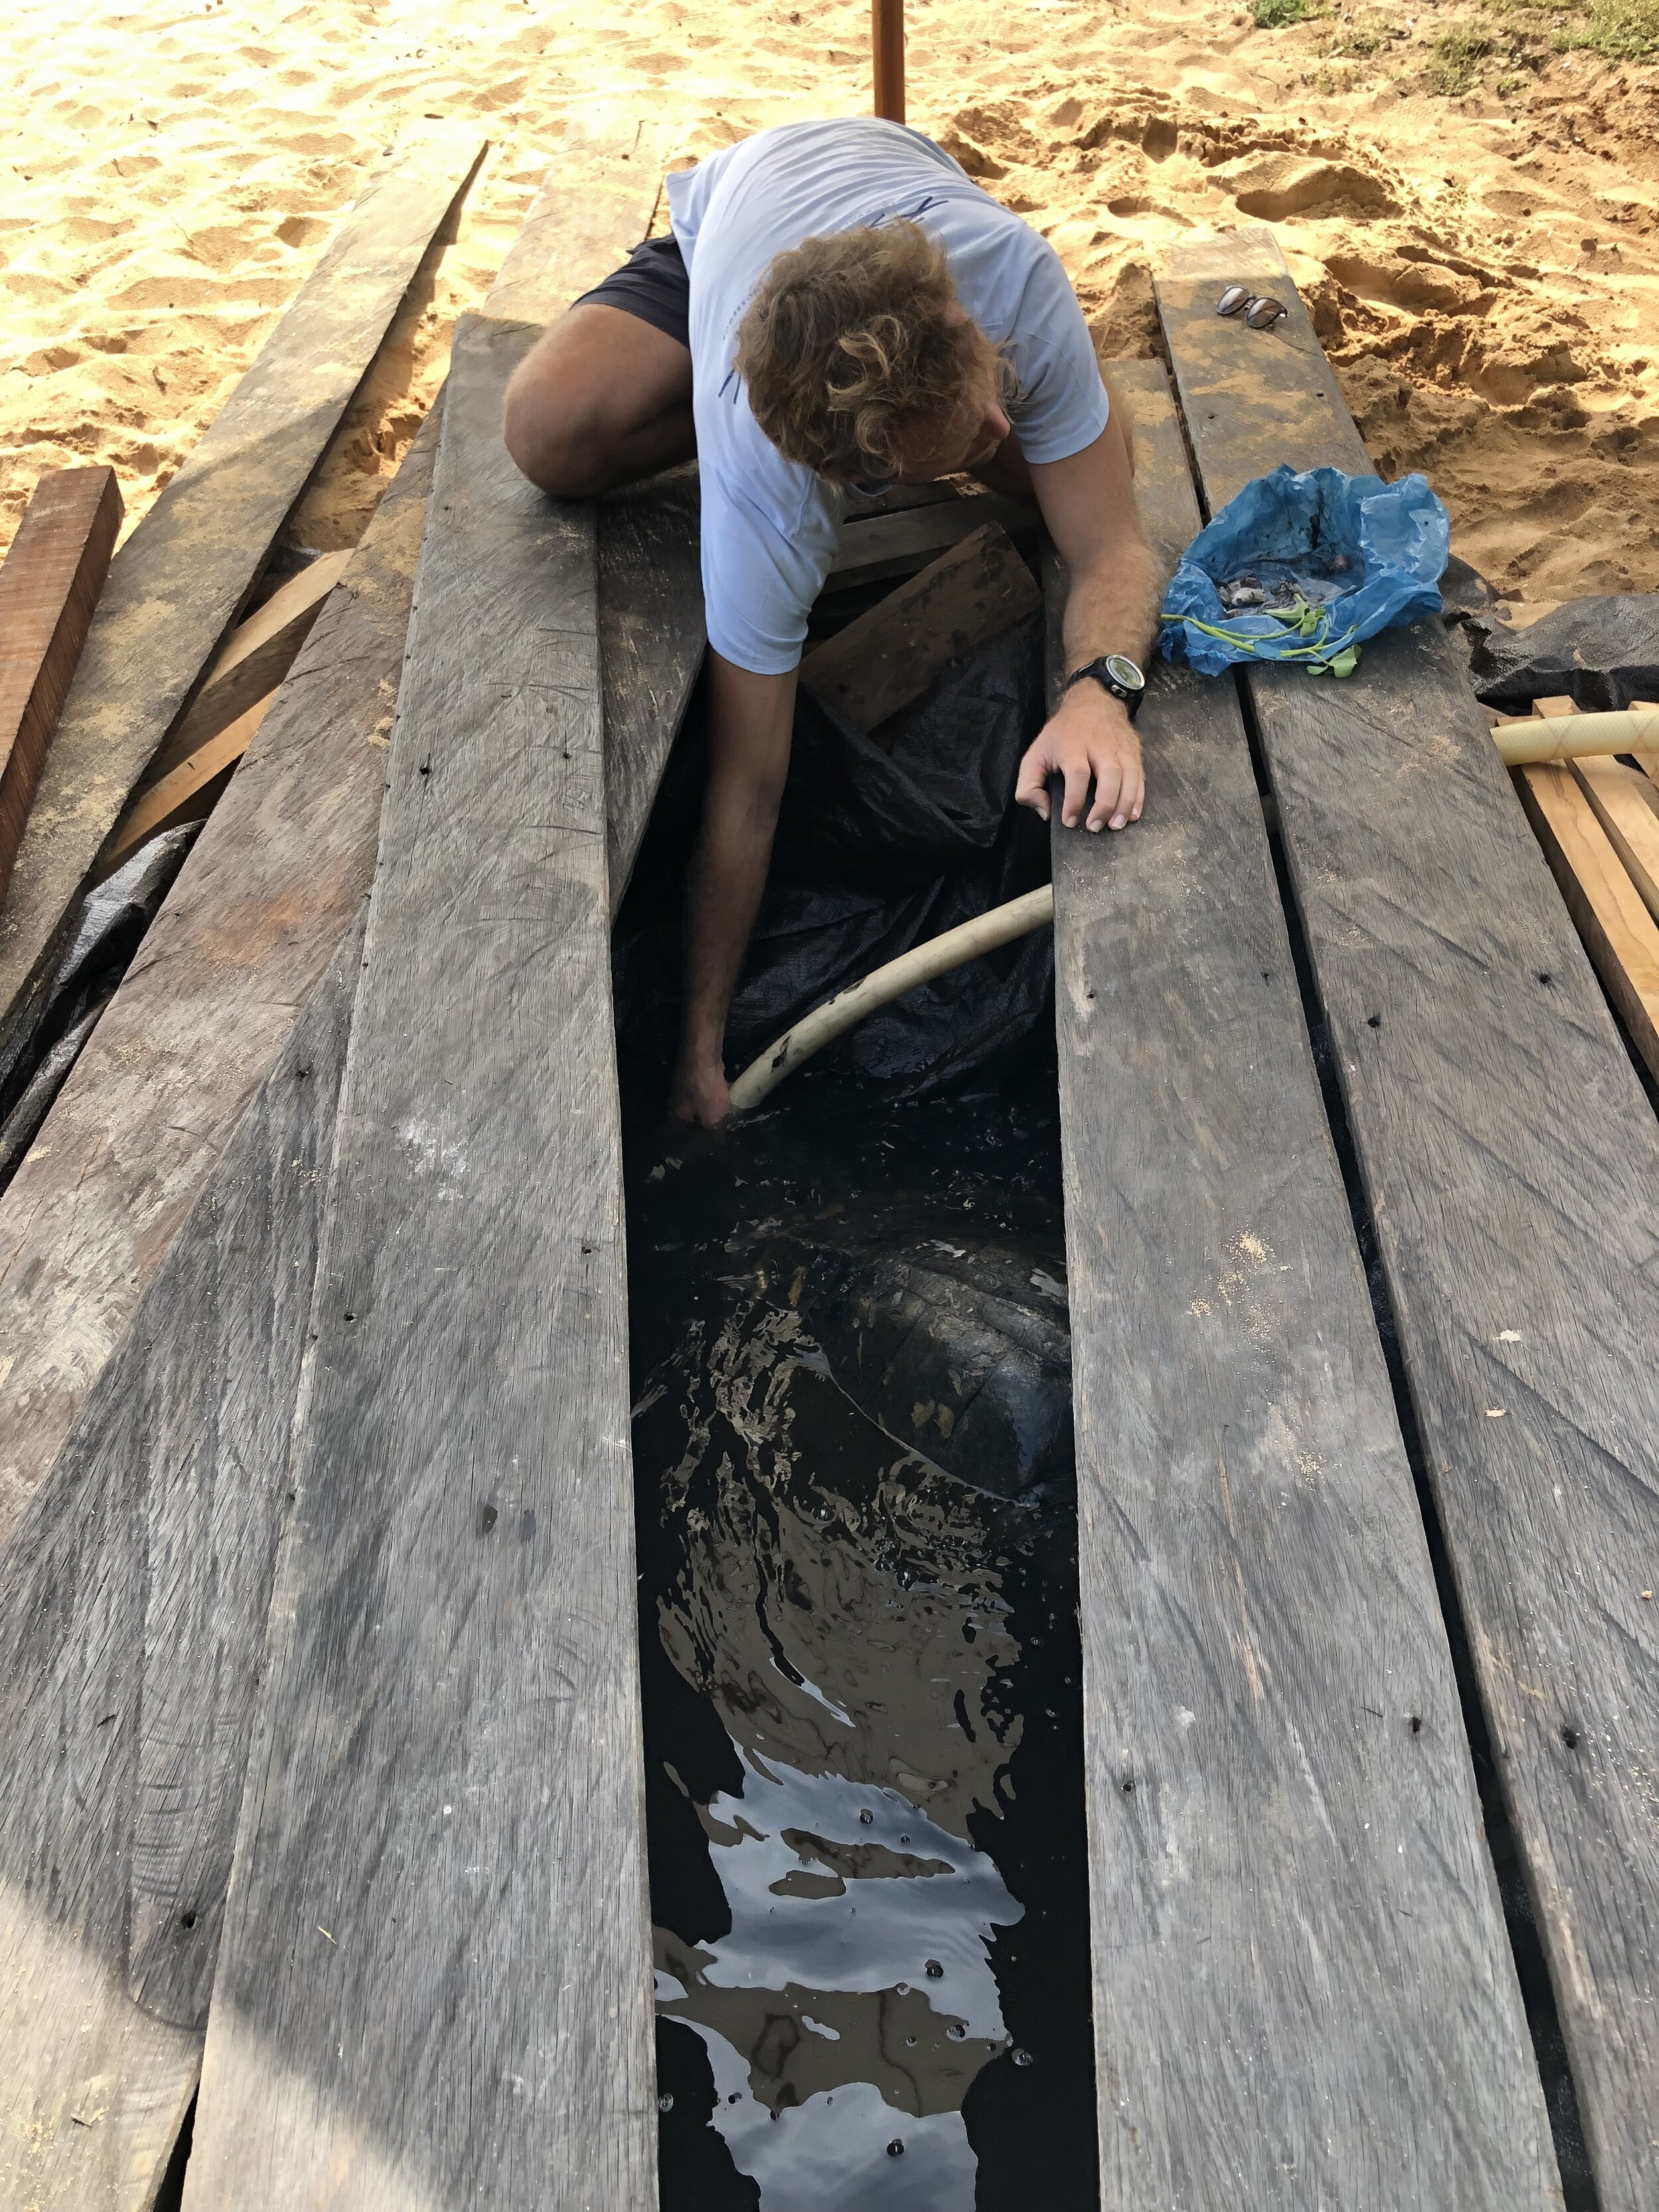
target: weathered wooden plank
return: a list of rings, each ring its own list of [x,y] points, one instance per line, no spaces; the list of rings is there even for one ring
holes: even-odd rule
[[[1514,771],[1522,802],[1595,968],[1650,1072],[1659,1079],[1659,933],[1590,799],[1567,764],[1542,763]]]
[[[101,847],[220,639],[242,605],[279,532],[370,362],[432,237],[483,149],[476,135],[448,132],[411,144],[378,173],[207,433],[116,556],[64,709],[0,920],[0,1065],[9,1064],[46,991]]]
[[[610,986],[603,744],[592,509],[553,507],[517,475],[497,434],[503,385],[536,330],[465,318],[458,331],[398,718],[313,1305],[312,1365],[295,1439],[296,1516],[279,1571],[268,1672],[209,2026],[186,2206],[451,2203],[485,2192],[493,2206],[637,2207],[652,2202],[655,2131],[634,1583],[622,1194]]]
[[[237,628],[212,663],[196,696],[172,729],[140,781],[139,793],[148,789],[280,687],[328,597],[350,565],[355,548],[322,555],[287,581]]]
[[[1525,808],[1598,975],[1650,1072],[1659,1079],[1659,930],[1653,917],[1659,909],[1659,821],[1638,790],[1647,780],[1610,757],[1581,763],[1528,765],[1512,771]],[[1535,700],[1534,714],[1547,720],[1579,712],[1570,696]],[[1507,717],[1498,726],[1527,718]]]
[[[102,467],[50,471],[40,478],[0,573],[0,899],[3,899],[42,769],[106,573],[124,512],[114,471]]]
[[[91,1382],[121,1338],[170,1243],[332,952],[372,878],[385,762],[438,428],[435,409],[381,502],[340,586],[319,616],[278,698],[26,1162],[0,1201],[0,1295],[7,1299],[9,1366],[0,1366],[0,1549],[28,1494],[47,1473]],[[613,837],[621,896],[677,720],[676,691],[701,650],[701,604],[695,553],[684,554],[691,493],[684,479],[668,476],[619,500],[601,625],[608,680],[614,680]],[[655,179],[628,172],[642,230]],[[659,576],[674,587],[672,633],[665,629]],[[520,283],[531,282],[531,263],[519,258]]]
[[[36,1498],[5,1556],[0,1620],[0,2205],[24,2212],[144,2212],[153,2203],[196,2083],[246,1752],[275,1549],[286,1510],[288,1439],[309,1316],[315,1254],[362,928],[349,932],[154,1281],[145,1318],[104,1370],[46,1492]]]
[[[216,864],[174,887],[166,958],[129,979],[124,1048],[141,1072],[165,1042],[194,1079],[189,1097],[144,1081],[100,1086],[112,1116],[98,1146],[94,1111],[73,1169],[84,1206],[45,1218],[30,1275],[58,1286],[29,1316],[89,1311],[125,1343],[103,1387],[94,1382],[108,1346],[65,1381],[81,1421],[52,1447],[53,1476],[0,1565],[0,1618],[21,1625],[0,1706],[0,1771],[41,1778],[13,1795],[0,1829],[0,1877],[22,1887],[27,1907],[0,1926],[1,2109],[27,2131],[28,2160],[0,2178],[0,2200],[60,2212],[144,2212],[197,2076],[266,1617],[270,1533],[288,1501],[287,1419],[299,1383],[300,1337],[267,1318],[258,1371],[225,1349],[258,1325],[260,1298],[306,1313],[312,1272],[307,1224],[320,1200],[334,1107],[327,1057],[307,1036],[343,1035],[360,961],[349,908],[333,963],[313,990],[317,939],[337,909],[330,868],[367,889],[436,420],[407,459],[272,720],[288,764],[258,807],[246,805],[255,757],[198,845]],[[676,607],[679,632],[648,636],[627,597],[650,550],[684,561],[659,512],[621,532],[603,659],[641,775],[672,740],[672,663],[697,638],[695,516],[688,523],[694,589]],[[97,1754],[112,1665],[140,1745],[70,1820],[64,1777]],[[178,1207],[202,1192],[182,1231],[140,1204],[148,1145]],[[289,1207],[251,1214],[247,1194],[292,1170]],[[613,830],[648,806],[617,774],[613,751]],[[216,1364],[237,1381],[216,1413],[198,1386]],[[119,1970],[140,1925],[154,1938],[126,1985]],[[277,1112],[291,1076],[297,1108],[315,1100],[297,1133]],[[239,1123],[236,1080],[266,1083]],[[61,1724],[64,1713],[92,1713],[91,1738]],[[233,981],[241,988],[232,1024],[221,1013]]]
[[[1036,511],[1019,501],[987,491],[968,497],[935,501],[865,517],[852,516],[845,521],[825,587],[837,589],[914,573],[988,523],[995,522],[1013,538],[1032,543],[1037,526]]]
[[[491,288],[484,312],[504,320],[547,322],[563,311],[575,295],[592,289],[621,264],[647,230],[661,181],[664,132],[660,125],[639,118],[621,125],[603,118],[590,125],[578,121],[568,125],[558,153]]]
[[[992,522],[976,530],[863,615],[810,652],[801,664],[801,680],[866,733],[921,695],[952,657],[1001,632],[1039,607],[1042,598],[1029,568],[1002,527]]]
[[[1158,2212],[1322,2205],[1399,2212],[1553,2203],[1553,2154],[1489,1859],[1430,1558],[1316,1077],[1237,695],[1160,665],[1141,715],[1149,783],[1144,821],[1120,839],[1054,828],[1058,1032],[1078,1458],[1081,1596],[1103,2205]],[[1161,364],[1126,362],[1114,374],[1137,428],[1139,501],[1168,568],[1198,525],[1181,431]],[[1063,574],[1051,564],[1051,617],[1063,603]]]
[[[435,416],[416,439],[240,768],[195,848],[0,1206],[0,1295],[6,1301],[8,1364],[0,1377],[0,1550],[33,1492],[49,1474],[93,1382],[131,1325],[171,1243],[222,1154],[238,1120],[276,1060],[371,883],[386,754],[437,434]]]
[[[612,494],[599,502],[599,637],[605,698],[609,889],[613,919],[625,893],[668,756],[702,663],[705,639],[699,534],[700,501],[695,463]]]
[[[1648,1562],[1659,1552],[1659,1284],[1652,1194],[1659,1186],[1659,1128],[1446,634],[1433,620],[1373,640],[1349,683],[1319,683],[1292,671],[1252,671],[1246,678],[1399,1329],[1407,1381],[1558,2004],[1603,2212],[1651,2208],[1659,2160],[1659,2021],[1654,2001],[1659,1938],[1659,1649]],[[1211,511],[1279,461],[1365,469],[1364,453],[1272,240],[1264,233],[1176,253],[1158,295],[1188,435]],[[1242,331],[1213,313],[1222,284],[1264,279],[1291,312],[1272,332]]]

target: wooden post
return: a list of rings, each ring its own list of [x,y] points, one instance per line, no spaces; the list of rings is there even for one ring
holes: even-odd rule
[[[878,117],[902,124],[905,121],[903,0],[872,0],[872,40],[874,81],[874,112]]]

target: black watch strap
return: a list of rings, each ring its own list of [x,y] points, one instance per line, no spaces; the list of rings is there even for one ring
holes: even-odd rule
[[[1123,704],[1132,722],[1135,719],[1146,690],[1146,678],[1139,665],[1126,655],[1114,654],[1103,655],[1084,665],[1067,676],[1063,690],[1068,690],[1083,679],[1091,679]]]

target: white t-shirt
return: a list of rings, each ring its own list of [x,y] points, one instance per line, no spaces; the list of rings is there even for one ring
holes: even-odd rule
[[[1064,459],[1094,442],[1108,420],[1108,403],[1085,319],[1055,252],[1028,224],[988,197],[943,150],[921,134],[878,118],[853,118],[777,126],[668,178],[672,225],[690,273],[690,328],[702,497],[702,555],[708,639],[735,665],[760,673],[785,673],[798,665],[809,611],[834,558],[846,494],[779,453],[757,425],[733,365],[738,325],[760,278],[775,256],[808,238],[902,217],[917,221],[944,246],[957,294],[964,309],[1012,365],[1017,394],[1006,408],[1027,459],[1039,464]]]

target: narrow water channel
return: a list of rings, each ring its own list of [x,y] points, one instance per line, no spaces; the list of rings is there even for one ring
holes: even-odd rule
[[[1052,1016],[1027,950],[979,978],[981,1004],[1030,1000],[1027,1024],[945,1082],[905,1076],[902,1039],[866,1042],[900,1073],[877,1079],[845,1054],[791,1079],[766,1111],[714,1133],[663,1121],[663,1023],[641,1016],[641,943],[667,910],[661,870],[618,932],[649,1850],[659,2025],[663,2212],[997,2212],[1038,2191],[1052,2212],[1097,2204],[1069,1369]],[[807,860],[778,896],[833,898],[847,872]]]

